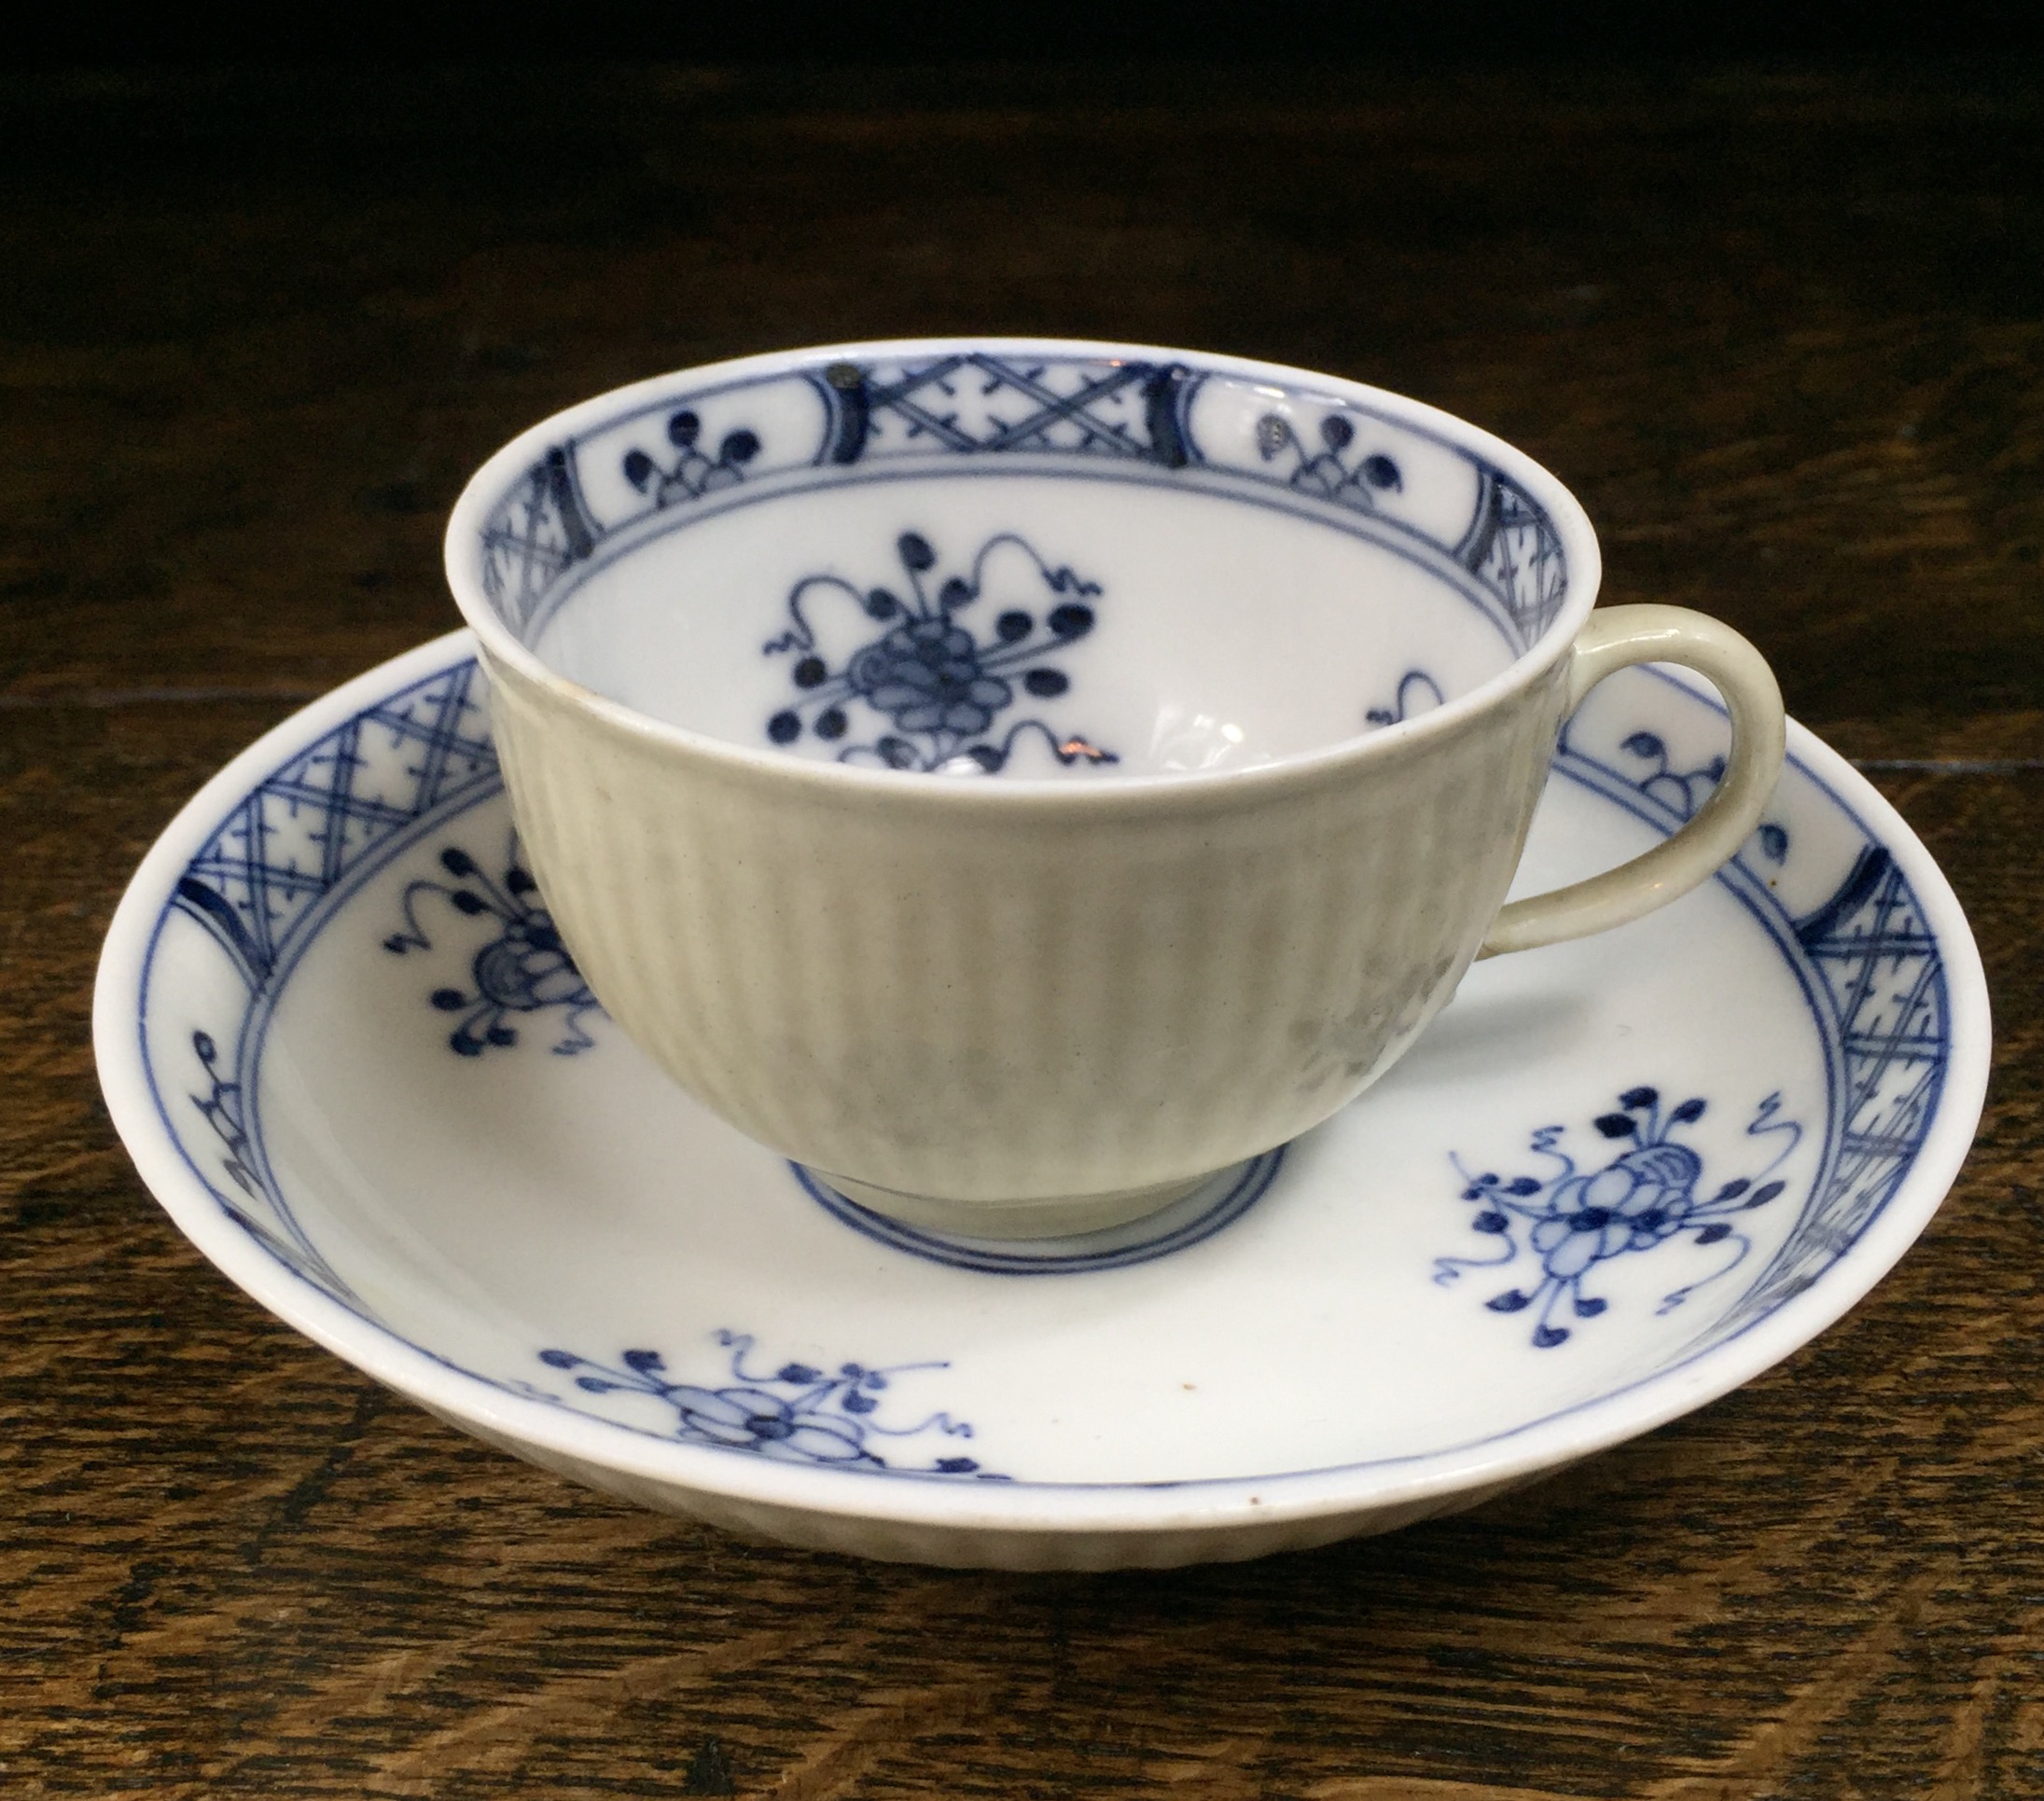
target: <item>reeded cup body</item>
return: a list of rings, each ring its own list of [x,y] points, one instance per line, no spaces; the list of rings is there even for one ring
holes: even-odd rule
[[[685,372],[578,407],[513,443],[475,478],[449,529],[448,569],[493,682],[495,731],[521,837],[549,907],[587,979],[619,1024],[681,1085],[746,1133],[883,1211],[922,1225],[994,1237],[1072,1232],[1132,1217],[1323,1120],[1386,1069],[1453,992],[1509,888],[1567,702],[1569,641],[1594,597],[1597,550],[1581,509],[1536,465],[1472,427],[1352,382],[1187,353],[1006,340],[851,346]]]
[[[932,778],[879,778],[848,790],[803,764],[739,763],[670,743],[492,661],[494,728],[520,830],[549,907],[594,991],[622,1028],[682,1086],[752,1137],[828,1175],[954,1210],[918,1209],[929,1221],[999,1234],[1047,1221],[1097,1223],[1116,1197],[1173,1188],[1286,1140],[1328,1116],[1393,1062],[1453,991],[1509,887],[1553,745],[1561,696],[1553,674],[1428,739],[1385,747],[1366,764],[1247,771],[1201,783],[1109,786],[1027,798]]]

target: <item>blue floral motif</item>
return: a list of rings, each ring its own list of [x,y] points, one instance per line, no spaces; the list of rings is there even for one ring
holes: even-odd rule
[[[553,1369],[575,1373],[576,1387],[591,1394],[631,1392],[658,1397],[676,1411],[676,1436],[684,1442],[745,1451],[777,1461],[824,1466],[1005,1480],[966,1455],[944,1455],[923,1463],[890,1462],[869,1442],[876,1438],[909,1440],[928,1434],[969,1440],[974,1429],[939,1411],[912,1425],[884,1425],[876,1417],[894,1378],[908,1372],[949,1367],[942,1362],[876,1368],[846,1362],[833,1373],[793,1361],[764,1374],[746,1370],[744,1364],[755,1342],[751,1336],[718,1329],[714,1341],[730,1352],[730,1384],[713,1387],[671,1379],[661,1352],[643,1349],[626,1350],[613,1367],[557,1348],[541,1351],[539,1360]]]
[[[502,929],[472,957],[467,986],[438,986],[428,996],[433,1008],[460,1017],[447,1042],[456,1054],[473,1058],[493,1047],[508,1048],[519,1042],[519,1029],[507,1022],[513,1017],[563,1009],[566,1034],[551,1047],[556,1055],[574,1055],[593,1046],[581,1021],[601,1011],[541,900],[534,878],[520,865],[515,838],[506,855],[503,880],[492,880],[470,853],[453,845],[441,849],[438,861],[457,885],[431,880],[412,880],[403,894],[404,929],[383,939],[384,949],[396,955],[433,950],[433,941],[419,921],[419,906],[429,896],[465,917],[492,916]]]
[[[1402,491],[1403,477],[1396,462],[1380,451],[1360,457],[1352,464],[1347,460],[1356,440],[1354,421],[1338,411],[1324,415],[1317,429],[1322,449],[1311,451],[1287,420],[1276,412],[1264,415],[1258,422],[1256,432],[1258,452],[1266,463],[1289,450],[1296,460],[1288,483],[1297,490],[1364,510],[1374,510],[1380,494]]]
[[[1640,729],[1628,736],[1620,746],[1624,753],[1653,766],[1634,785],[1669,807],[1684,819],[1691,818],[1723,776],[1728,763],[1721,755],[1692,769],[1679,772],[1673,768],[1666,742],[1656,733]],[[1766,822],[1758,828],[1757,835],[1763,853],[1776,865],[1785,862],[1789,845],[1789,834],[1779,823]]]
[[[1400,679],[1392,704],[1368,709],[1365,718],[1373,727],[1384,727],[1398,723],[1445,704],[1445,696],[1438,682],[1425,672],[1415,668],[1407,672]]]
[[[1731,1223],[1737,1215],[1770,1204],[1786,1190],[1781,1180],[1763,1180],[1783,1163],[1801,1140],[1801,1127],[1778,1118],[1780,1097],[1769,1095],[1745,1130],[1750,1138],[1782,1140],[1764,1169],[1723,1184],[1707,1200],[1697,1198],[1704,1169],[1699,1154],[1673,1135],[1703,1116],[1706,1101],[1691,1097],[1663,1113],[1659,1090],[1638,1086],[1619,1096],[1619,1108],[1592,1121],[1602,1137],[1627,1146],[1601,1169],[1583,1171],[1557,1145],[1566,1128],[1545,1126],[1532,1135],[1531,1149],[1555,1166],[1544,1175],[1474,1173],[1453,1158],[1465,1184],[1460,1198],[1478,1207],[1470,1226],[1498,1242],[1499,1254],[1488,1258],[1442,1257],[1436,1260],[1436,1281],[1452,1285],[1466,1269],[1501,1268],[1526,1253],[1540,1264],[1539,1282],[1503,1290],[1484,1303],[1494,1312],[1534,1311],[1533,1346],[1550,1350],[1570,1338],[1570,1328],[1553,1322],[1564,1300],[1578,1323],[1605,1313],[1609,1302],[1585,1293],[1584,1281],[1593,1267],[1622,1255],[1649,1252],[1685,1234],[1699,1247],[1731,1242],[1732,1257],[1709,1274],[1665,1295],[1658,1311],[1665,1313],[1743,1262],[1752,1244]]]
[[[1013,724],[997,742],[984,736],[1015,698],[1016,683],[1031,696],[1047,700],[1066,694],[1072,683],[1065,672],[1043,659],[1078,643],[1093,630],[1099,587],[1065,567],[1053,568],[1016,533],[998,533],[980,547],[967,573],[936,580],[938,554],[927,539],[912,531],[900,535],[896,547],[907,578],[907,598],[883,586],[864,591],[838,575],[811,575],[795,584],[786,602],[793,628],[764,646],[766,655],[794,655],[791,675],[800,699],[767,721],[767,736],[777,745],[793,744],[807,731],[832,744],[853,733],[852,705],[869,707],[893,728],[839,751],[838,759],[908,770],[1000,771],[1023,733],[1039,733],[1060,763],[1112,764],[1117,755],[1033,718]],[[988,560],[1004,547],[1014,547],[1033,564],[1044,592],[1032,605],[1011,604],[998,610],[986,643],[956,622],[956,615],[983,598]],[[887,628],[834,671],[820,653],[809,609],[835,599]]]
[[[651,496],[657,508],[692,500],[743,481],[745,467],[760,453],[760,438],[750,429],[738,428],[724,435],[714,459],[700,447],[702,422],[694,410],[683,408],[667,420],[666,435],[676,454],[673,465],[663,468],[643,450],[633,448],[622,458],[622,473],[635,489]]]

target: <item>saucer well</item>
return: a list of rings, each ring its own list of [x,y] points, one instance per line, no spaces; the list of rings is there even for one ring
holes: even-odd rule
[[[624,1041],[587,991],[519,857],[470,640],[457,632],[369,672],[285,722],[209,783],[148,853],[110,929],[94,1004],[98,1061],[112,1115],[147,1185],[199,1249],[264,1306],[366,1372],[489,1442],[605,1490],[755,1534],[864,1556],[1023,1569],[1170,1565],[1313,1545],[1464,1507],[1690,1411],[1787,1357],[1863,1296],[1917,1236],[1958,1171],[1984,1096],[1990,1027],[1979,956],[1951,889],[1906,824],[1849,766],[1800,727],[1768,821],[1715,881],[1653,917],[1597,938],[1481,963],[1413,1052],[1328,1124],[1131,1226],[1067,1241],[975,1243],[880,1219],[702,1112]],[[1607,679],[1570,722],[1519,879],[1529,893],[1606,867],[1676,829],[1716,781],[1727,728],[1707,693],[1653,669]]]

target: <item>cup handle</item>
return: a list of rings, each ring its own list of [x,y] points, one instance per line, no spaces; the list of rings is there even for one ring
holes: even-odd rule
[[[1664,842],[1617,867],[1577,883],[1506,905],[1495,920],[1478,955],[1487,957],[1588,935],[1640,918],[1697,887],[1734,854],[1756,828],[1777,781],[1786,752],[1786,722],[1778,684],[1764,658],[1745,639],[1715,618],[1684,608],[1657,604],[1636,604],[1600,609],[1585,625],[1572,646],[1564,714],[1572,714],[1592,686],[1619,669],[1645,662],[1670,662],[1695,670],[1716,686],[1731,714],[1731,742],[1726,773],[1692,819]]]

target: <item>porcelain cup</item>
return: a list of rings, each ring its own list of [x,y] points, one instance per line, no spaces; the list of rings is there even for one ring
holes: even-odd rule
[[[446,569],[492,683],[494,726],[519,832],[554,924],[617,1024],[702,1102],[863,1205],[918,1226],[991,1239],[1061,1235],[1118,1225],[1316,1125],[1370,1086],[1409,1047],[1476,958],[1612,928],[1703,881],[1754,831],[1784,755],[1782,702],[1760,655],[1721,623],[1665,605],[1592,609],[1601,565],[1590,520],[1556,478],[1496,437],[1426,406],[1336,377],[1194,352],[1049,339],[872,342],[768,355],[660,377],[577,406],[516,438],[476,474],[452,515]],[[1564,721],[1595,681],[1642,660],[1686,664],[1716,686],[1732,719],[1730,767],[1687,827],[1632,862],[1564,890],[1503,904]]]

